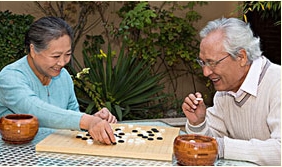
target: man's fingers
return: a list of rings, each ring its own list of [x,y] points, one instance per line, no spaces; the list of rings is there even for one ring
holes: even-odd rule
[[[186,103],[183,103],[182,105],[182,109],[184,112],[188,112],[186,111],[193,113],[196,111],[190,107],[191,106]]]

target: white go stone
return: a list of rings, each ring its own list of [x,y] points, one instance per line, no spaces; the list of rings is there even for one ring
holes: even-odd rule
[[[93,144],[93,140],[92,139],[88,139],[86,140],[87,144],[91,144],[89,145]]]

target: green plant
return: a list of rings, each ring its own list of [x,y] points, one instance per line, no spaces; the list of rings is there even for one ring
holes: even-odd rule
[[[15,61],[24,56],[25,56],[25,46],[24,44],[25,34],[29,28],[30,24],[34,21],[34,17],[30,15],[22,15],[14,14],[10,11],[6,11],[2,12],[1,10],[0,15],[0,48],[1,52],[0,57],[1,60],[0,65],[0,70],[5,66]]]
[[[94,19],[90,16],[97,14],[95,13],[104,13],[104,11],[108,9],[109,3],[110,2],[96,1],[43,1],[34,1],[35,4],[41,12],[47,16],[54,16],[59,17],[67,21],[72,27],[74,31],[74,36],[73,47],[75,51],[75,49],[80,39],[95,27],[100,24],[100,22],[105,18],[101,17],[93,20]],[[89,21],[90,17],[91,21],[90,23]]]
[[[243,15],[245,22],[248,22],[247,17],[247,13],[255,11],[259,12],[259,15],[260,13],[262,19],[267,19],[271,17],[272,18],[276,21],[275,25],[280,25],[281,23],[281,1],[247,1],[242,3],[237,7],[236,11],[243,11]]]
[[[111,51],[111,47],[109,44],[107,55],[101,50],[97,53],[99,48],[97,45],[97,40],[102,38],[98,36],[94,38],[87,36],[88,37],[84,44],[83,56],[84,60],[85,68],[74,77],[74,83],[77,88],[88,96],[88,100],[82,99],[88,106],[85,112],[92,114],[103,107],[107,107],[119,120],[123,120],[130,112],[135,111],[141,112],[153,108],[158,107],[160,104],[154,102],[163,98],[163,96],[157,96],[157,94],[163,90],[163,86],[158,82],[163,78],[163,74],[152,74],[151,71],[150,66],[147,66],[147,61],[143,60],[138,60],[134,53],[124,51],[124,45],[121,49],[116,61],[115,65],[113,64],[115,57],[115,53]]]
[[[194,91],[197,91],[196,87],[195,78],[202,80],[212,95],[215,92],[209,80],[202,76],[201,67],[197,64],[196,60],[199,50],[199,41],[197,37],[197,30],[194,26],[194,23],[198,21],[201,17],[193,8],[197,5],[201,6],[207,3],[205,2],[198,2],[194,1],[188,2],[159,2],[162,4],[158,6],[151,6],[147,1],[135,1],[133,2],[126,2],[122,8],[118,12],[119,16],[123,19],[118,29],[117,37],[125,38],[129,50],[136,53],[138,57],[147,60],[151,63],[152,70],[156,73],[161,71],[167,73],[166,84],[173,88],[173,98],[170,102],[177,101],[179,100],[174,100],[178,98],[176,94],[178,86],[178,79],[181,77],[186,77],[190,74],[194,87]],[[180,17],[175,15],[176,11],[181,11],[186,14]],[[169,103],[168,107],[175,105]],[[175,108],[181,108],[178,104]]]
[[[191,77],[192,81],[190,84],[195,88],[190,92],[198,90],[196,82],[200,80],[206,85],[207,89],[210,93],[214,93],[213,88],[208,80],[202,76],[201,69],[196,62],[195,58],[198,54],[199,42],[197,36],[197,30],[193,25],[202,17],[193,8],[207,4],[207,2],[186,1],[182,2],[173,2],[163,1],[152,7],[151,2],[139,1],[129,1],[127,2],[35,2],[42,11],[47,15],[54,15],[66,19],[79,33],[75,36],[78,38],[82,37],[93,28],[97,28],[104,29],[100,36],[102,41],[109,44],[114,47],[119,46],[120,43],[125,42],[126,46],[125,50],[129,51],[132,55],[137,56],[136,61],[142,60],[147,62],[151,69],[152,75],[160,73],[165,73],[166,77],[161,80],[165,83],[165,87],[171,87],[172,89],[166,89],[166,98],[159,101],[159,108],[152,111],[146,110],[147,113],[153,113],[150,118],[161,114],[153,112],[164,112],[172,108],[180,110],[180,102],[184,97],[179,97],[176,92],[179,88],[179,80],[183,77]],[[116,11],[110,12],[108,6],[111,5],[116,6],[123,5],[117,12],[122,20],[118,26],[117,19],[111,20],[115,17],[109,17],[109,13],[115,13]],[[74,60],[70,65],[74,68],[82,69],[82,67],[76,67],[77,63]],[[99,54],[100,47],[95,47],[95,54]],[[82,107],[89,102],[80,101]],[[98,19],[88,19],[93,16]],[[181,12],[181,16],[174,15]],[[72,73],[76,75],[76,70]],[[83,93],[79,95],[83,97]],[[137,115],[141,112],[136,112]],[[88,28],[86,25],[90,25]],[[209,96],[205,94],[205,97]]]

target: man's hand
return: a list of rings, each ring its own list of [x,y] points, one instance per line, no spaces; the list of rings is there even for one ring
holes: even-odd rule
[[[185,99],[182,105],[182,109],[186,117],[189,121],[189,123],[193,125],[197,125],[201,123],[205,120],[206,112],[206,107],[202,98],[202,97],[201,93],[198,92],[194,94],[189,94]]]

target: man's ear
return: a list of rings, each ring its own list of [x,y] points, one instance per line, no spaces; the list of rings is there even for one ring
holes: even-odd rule
[[[240,49],[242,50],[239,50],[238,54],[238,58],[240,62],[240,64],[242,67],[248,65],[248,59],[247,54],[245,49]]]

